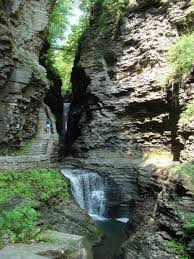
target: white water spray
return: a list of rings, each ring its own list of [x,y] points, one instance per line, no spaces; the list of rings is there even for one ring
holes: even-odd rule
[[[100,177],[99,175],[90,171],[76,169],[72,169],[67,168],[63,169],[62,168],[62,173],[70,180],[72,193],[75,199],[82,209],[84,209],[91,217],[98,218],[105,217],[106,215],[106,194],[107,184],[105,179]]]
[[[63,106],[63,134],[65,135],[67,131],[68,120],[70,107],[71,103],[64,103]]]

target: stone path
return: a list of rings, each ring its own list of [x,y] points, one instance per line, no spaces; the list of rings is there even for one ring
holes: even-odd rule
[[[25,155],[45,155],[47,151],[47,149],[49,145],[49,141],[52,137],[52,134],[48,134],[45,130],[45,124],[48,118],[43,108],[41,108],[39,116],[39,124],[38,135],[34,143],[33,143],[28,151],[26,151]]]
[[[48,165],[51,161],[54,151],[55,148],[58,143],[58,136],[56,131],[54,119],[53,121],[50,110],[45,106],[40,109],[39,117],[38,134],[34,142],[31,146],[24,154],[25,155],[17,156],[0,156],[0,170],[23,170],[28,168],[37,167],[43,167]],[[45,128],[45,124],[48,117],[52,123],[53,129],[51,134],[46,133]]]

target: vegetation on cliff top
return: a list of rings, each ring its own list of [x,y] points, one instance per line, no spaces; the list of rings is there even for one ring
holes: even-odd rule
[[[78,42],[82,34],[85,30],[88,24],[90,10],[91,0],[58,0],[55,5],[49,19],[49,33],[48,40],[50,44],[50,48],[47,54],[47,62],[48,64],[55,74],[59,75],[63,83],[63,90],[67,91],[71,89],[71,81],[70,83],[71,72],[73,65],[78,45]]]
[[[68,92],[71,88],[71,84],[70,80],[72,68],[77,50],[79,41],[82,35],[89,25],[90,13],[92,6],[100,4],[102,9],[102,13],[100,17],[99,26],[96,33],[105,33],[108,29],[112,31],[117,28],[120,19],[124,14],[124,7],[133,1],[131,0],[116,0],[118,1],[110,0],[58,0],[55,5],[49,19],[49,33],[48,40],[50,44],[50,48],[47,54],[47,63],[56,75],[57,74],[62,79],[63,85],[63,90]],[[77,16],[73,14],[77,12]],[[101,41],[101,45],[105,46]]]

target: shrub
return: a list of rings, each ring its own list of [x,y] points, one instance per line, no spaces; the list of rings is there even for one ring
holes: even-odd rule
[[[179,165],[174,168],[174,172],[178,174],[181,174],[188,175],[188,174],[193,176],[194,178],[194,162],[190,162],[186,163]]]
[[[174,241],[166,241],[166,243],[165,243],[167,248],[173,249],[175,250],[175,254],[177,254],[181,256],[180,259],[189,259],[188,253],[185,246],[181,243],[173,240]]]
[[[104,32],[109,31],[110,31],[111,27],[113,29],[117,27],[120,19],[125,13],[125,7],[131,2],[128,0],[116,0],[118,1],[110,0],[99,0],[98,2],[102,4],[102,14],[100,18],[98,31]]]
[[[188,187],[192,190],[194,190],[194,162],[190,162],[186,163],[173,167],[171,171],[174,175],[178,175]]]
[[[12,210],[7,212],[3,212],[0,218],[0,233],[2,237],[6,238],[7,241],[12,243],[19,242],[23,242],[35,239],[38,240],[39,238],[39,231],[37,231],[36,226],[36,221],[38,217],[38,213],[32,208],[28,206],[21,207],[17,206],[16,208]]]
[[[190,34],[188,34],[180,36],[176,41],[170,48],[167,55],[167,59],[170,64],[171,64],[172,68],[167,78],[167,83],[171,82],[172,80],[177,78],[180,79],[184,77],[190,70],[193,64],[194,60],[194,33]]]
[[[193,119],[194,119],[194,101],[191,102],[186,105],[186,109],[180,114],[179,125],[180,126],[182,126],[186,124]]]
[[[192,215],[190,221],[190,223],[186,224],[185,227],[190,230],[194,230],[194,215]]]
[[[27,198],[25,199],[44,201],[51,199],[52,197],[56,197],[64,199],[68,199],[68,187],[64,177],[60,174],[58,170],[54,168],[37,168],[35,169],[30,169],[19,173],[17,172],[0,172],[0,204],[4,203],[10,199],[15,197],[20,198]]]

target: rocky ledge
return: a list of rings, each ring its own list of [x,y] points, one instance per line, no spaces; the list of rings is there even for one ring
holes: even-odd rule
[[[193,258],[194,254],[194,230],[188,227],[192,220],[194,209],[194,189],[191,183],[191,178],[183,176],[171,174],[169,178],[168,177],[164,183],[162,191],[159,194],[153,211],[149,211],[148,216],[144,220],[137,228],[135,234],[131,236],[124,246],[126,257],[131,259],[142,258],[148,259],[155,258],[165,259],[178,258]]]
[[[33,244],[20,244],[8,245],[1,250],[0,251],[0,259],[20,259],[24,258],[33,259],[41,259],[45,258],[50,259],[48,258],[57,259],[55,258],[62,259],[71,256],[72,259],[87,259],[87,253],[84,248],[83,241],[83,237],[69,234],[65,234],[60,232],[54,231],[48,231],[44,233],[44,238],[49,241]]]

